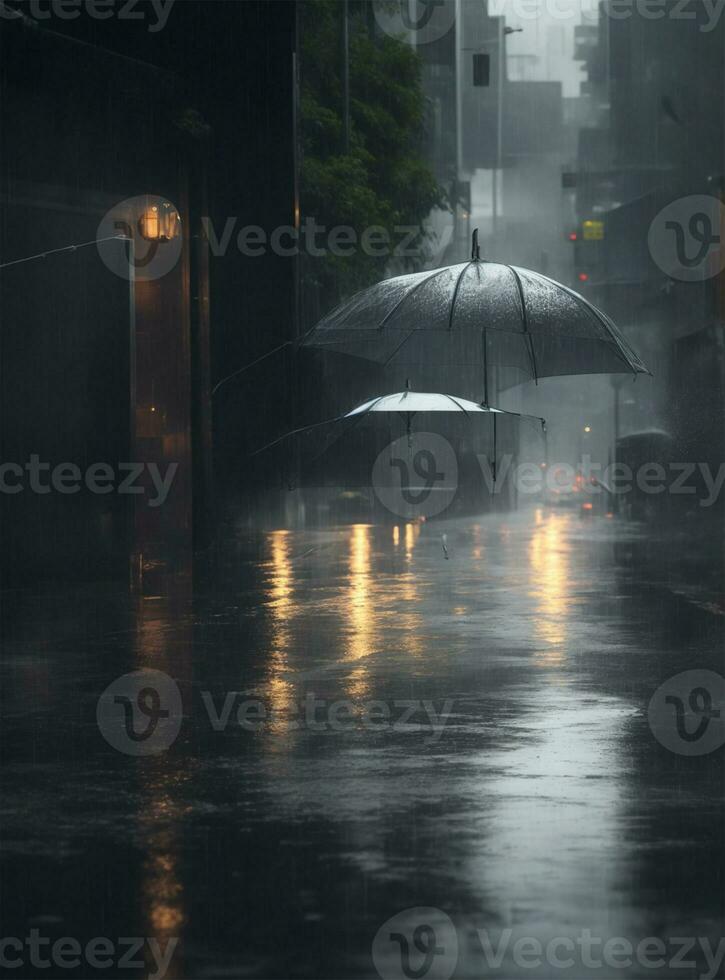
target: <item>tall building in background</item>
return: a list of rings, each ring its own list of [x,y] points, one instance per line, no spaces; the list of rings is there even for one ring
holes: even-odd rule
[[[615,410],[620,435],[639,429],[643,418],[654,419],[675,438],[683,459],[721,458],[725,447],[721,417],[724,397],[722,275],[690,282],[664,272],[653,256],[650,233],[666,205],[696,195],[722,197],[725,150],[725,24],[711,21],[704,7],[694,4],[689,18],[646,18],[636,11],[622,19],[608,2],[601,4],[599,24],[577,28],[577,55],[587,71],[584,94],[592,106],[592,125],[581,130],[576,178],[577,242],[574,247],[577,272],[582,288],[622,323],[656,377],[616,389]]]

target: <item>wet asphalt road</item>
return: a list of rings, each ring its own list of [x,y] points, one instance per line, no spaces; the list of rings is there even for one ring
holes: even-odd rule
[[[605,518],[582,519],[576,511],[541,511],[414,525],[239,533],[214,579],[196,586],[147,576],[145,595],[131,598],[100,587],[82,593],[16,595],[5,633],[2,686],[0,853],[2,936],[25,936],[33,927],[50,937],[154,937],[162,946],[178,937],[167,978],[251,977],[405,977],[390,948],[371,953],[372,940],[387,918],[416,907],[433,907],[456,924],[458,977],[696,977],[708,971],[700,945],[683,958],[694,965],[677,968],[670,937],[708,937],[714,949],[723,933],[723,750],[689,758],[660,746],[647,724],[648,701],[661,682],[690,667],[722,671],[724,617],[718,607],[682,593],[642,551],[642,532]],[[116,677],[143,668],[162,671],[177,682],[184,704],[178,735],[167,750],[147,757],[118,752],[102,737],[95,717],[99,696]],[[664,966],[562,967],[549,962],[522,968],[511,947],[516,938],[581,937],[585,930],[602,939],[659,937],[668,945]],[[3,974],[26,977],[147,976],[154,968],[147,948],[144,969],[33,968],[26,963]],[[509,935],[499,966],[486,959],[481,930],[496,947]],[[448,949],[426,976],[447,978],[453,968]],[[421,914],[405,913],[401,929],[413,929]]]

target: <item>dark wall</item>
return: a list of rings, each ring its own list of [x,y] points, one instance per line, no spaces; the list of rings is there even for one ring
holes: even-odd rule
[[[294,71],[298,10],[293,0],[177,0],[164,29],[152,34],[144,22],[75,21],[66,28],[90,41],[176,73],[184,83],[189,126],[209,127],[207,215],[218,239],[227,227],[233,232],[224,254],[210,254],[211,371],[213,384],[296,334],[296,259],[267,252],[259,257],[244,256],[236,246],[239,230],[256,224],[269,236],[276,227],[293,225],[295,204]],[[289,427],[292,410],[293,365],[283,354],[225,386],[213,400],[215,473],[219,492],[241,493],[254,482],[261,462],[251,465],[246,452]]]
[[[178,200],[184,195],[184,136],[169,123],[175,93],[172,77],[129,62],[39,28],[4,20],[0,25],[1,100],[0,261],[17,263],[0,271],[0,371],[2,375],[0,442],[4,461],[24,466],[33,454],[52,467],[64,462],[85,470],[93,463],[104,463],[120,474],[120,464],[143,456],[135,428],[135,393],[149,386],[148,373],[138,369],[148,350],[147,336],[166,337],[164,365],[157,388],[169,432],[188,431],[188,367],[182,363],[188,325],[178,314],[184,263],[158,285],[166,298],[144,324],[144,293],[107,267],[94,243],[103,214],[127,196],[148,192]],[[130,495],[52,492],[40,495],[26,484],[20,493],[0,493],[2,581],[6,585],[29,579],[128,575],[128,557],[135,547],[136,499]],[[189,495],[182,475],[156,519],[155,535],[162,523],[189,527]],[[73,244],[82,246],[75,251],[18,261]],[[186,384],[182,405],[166,396]],[[153,458],[163,466],[163,453],[156,451]],[[173,456],[183,467],[187,460]]]
[[[2,425],[8,453],[50,445],[61,458],[78,456],[77,438],[111,461],[128,458],[130,445],[138,458],[181,459],[186,468],[173,487],[181,506],[135,517],[137,532],[157,538],[190,531],[189,491],[194,486],[198,516],[208,461],[204,453],[204,428],[212,412],[203,376],[206,365],[215,382],[295,334],[295,260],[270,253],[252,259],[239,253],[235,240],[241,227],[256,224],[267,231],[293,222],[295,178],[293,83],[296,12],[295,3],[178,0],[163,30],[150,32],[148,20],[45,19],[33,25],[0,21],[1,262],[94,237],[100,218],[116,201],[142,192],[163,195],[178,204],[186,218],[184,260],[167,282],[136,288],[136,358],[128,356],[128,297],[121,282],[102,286],[105,271],[94,249],[85,267],[60,259],[53,277],[33,268],[2,278],[3,372],[16,380],[4,388]],[[272,358],[265,373],[252,372],[224,387],[214,401],[216,473],[235,494],[253,482],[245,450],[282,430],[290,418],[292,377],[289,362]],[[34,540],[17,532],[14,567],[26,563],[33,576],[39,563],[61,575],[73,543],[84,541],[80,565],[88,571],[101,544],[90,521],[95,502],[67,504],[67,499],[46,506]],[[99,363],[107,381],[99,396],[113,398],[117,415],[107,424],[90,400],[82,404],[64,396],[64,387],[81,391]],[[224,255],[205,255],[201,218],[208,218],[218,236],[230,226],[234,234]],[[35,429],[19,425],[25,411],[35,419]],[[161,403],[165,422],[146,415]],[[66,337],[77,357],[61,357]],[[33,501],[21,524],[32,524]],[[34,303],[25,305],[22,296],[32,290]],[[42,360],[45,366],[33,376],[32,366]],[[60,515],[73,514],[65,529]]]

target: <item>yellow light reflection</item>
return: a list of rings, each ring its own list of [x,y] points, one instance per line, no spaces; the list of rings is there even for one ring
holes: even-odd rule
[[[272,572],[269,591],[270,595],[269,605],[282,615],[289,609],[292,601],[292,569],[290,559],[290,551],[289,532],[285,530],[277,530],[270,533],[270,542],[272,566]]]
[[[268,607],[271,613],[273,634],[267,670],[266,694],[269,700],[268,708],[270,713],[269,730],[272,734],[281,734],[287,731],[286,718],[293,702],[293,686],[285,676],[290,669],[289,655],[292,643],[290,626],[294,611],[294,575],[290,554],[291,538],[288,530],[276,530],[269,533],[271,560],[271,572],[268,589]]]
[[[154,760],[143,760],[145,764],[139,770],[140,804],[137,817],[139,838],[143,854],[139,887],[143,913],[149,935],[156,937],[163,954],[171,944],[171,957],[166,977],[171,980],[184,976],[185,972],[180,948],[174,952],[175,945],[182,941],[186,920],[184,884],[180,858],[184,804],[180,797],[183,786],[190,778],[188,772],[181,769],[171,751]],[[190,620],[185,614],[190,602],[189,580],[171,585],[170,591],[157,602],[144,602],[140,596],[136,611],[135,657],[138,665],[167,671],[182,681],[189,677],[190,667],[183,653],[179,655],[176,649],[191,650]]]
[[[183,908],[184,889],[179,874],[177,853],[179,848],[178,836],[173,822],[181,817],[180,807],[169,794],[159,796],[151,795],[150,805],[142,817],[141,828],[149,852],[143,866],[143,891],[147,917],[154,934],[165,949],[168,940],[178,936],[186,918]],[[163,781],[157,786],[153,782],[148,788],[157,791],[162,789]]]
[[[482,530],[480,525],[477,524],[472,527],[473,539],[472,557],[476,560],[481,560],[484,552],[482,538]]]
[[[367,657],[372,653],[374,643],[375,613],[371,592],[371,527],[367,525],[354,525],[351,529],[350,541],[348,610],[349,638],[346,659],[354,661],[363,660],[360,666],[354,669],[348,679],[347,688],[349,695],[355,698],[364,698],[369,692]]]
[[[396,616],[403,631],[400,642],[404,651],[413,656],[421,656],[424,652],[424,645],[420,617],[418,613],[418,606],[420,602],[420,594],[418,588],[418,576],[412,572],[399,577],[396,596],[403,601],[396,603]]]
[[[558,666],[563,662],[569,612],[571,604],[570,549],[566,534],[570,519],[568,515],[551,515],[545,523],[536,524],[529,547],[529,557],[533,595],[537,601],[536,611],[535,636],[546,646],[534,657],[534,662],[540,666]]]
[[[410,558],[421,532],[421,528],[420,524],[407,523],[405,526],[405,544],[406,556]]]

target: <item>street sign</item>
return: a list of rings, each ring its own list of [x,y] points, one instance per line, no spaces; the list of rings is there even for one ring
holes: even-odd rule
[[[583,222],[583,239],[587,241],[599,241],[603,240],[605,236],[604,231],[605,227],[604,222],[596,220],[587,220]]]

